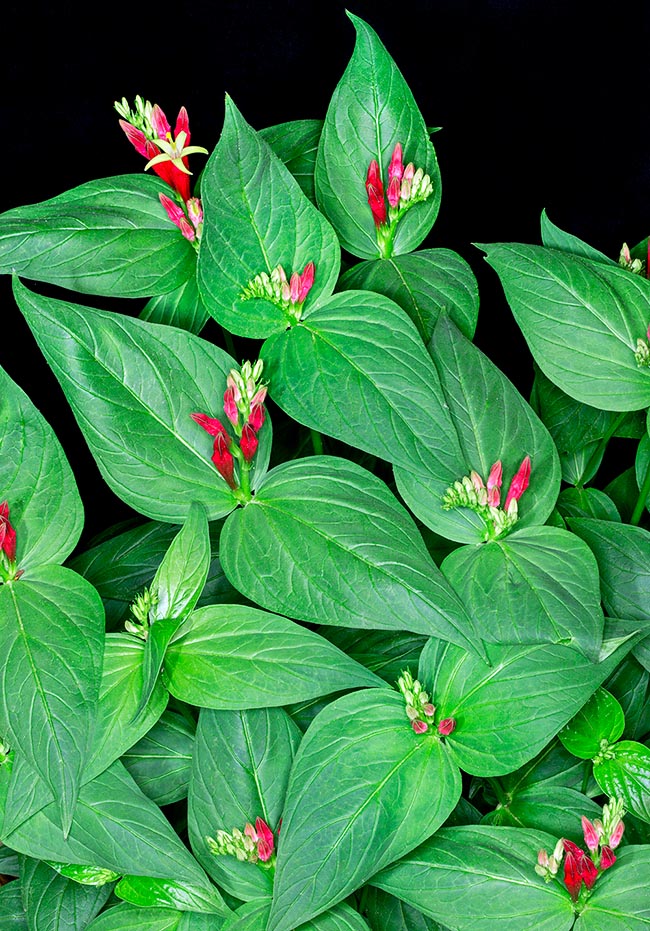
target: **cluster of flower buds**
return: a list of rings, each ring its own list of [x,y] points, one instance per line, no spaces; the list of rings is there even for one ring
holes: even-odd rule
[[[634,274],[643,274],[646,270],[646,266],[644,262],[637,258],[632,258],[628,243],[623,243],[618,260],[619,265],[625,268]]]
[[[282,308],[291,320],[299,321],[302,307],[314,282],[315,276],[315,266],[313,262],[309,262],[305,267],[302,273],[293,272],[289,279],[282,265],[276,266],[270,273],[262,272],[251,279],[241,293],[240,300],[247,300],[255,298],[268,300]]]
[[[366,178],[366,191],[377,233],[377,240],[383,257],[390,257],[395,229],[398,222],[409,208],[426,200],[433,193],[433,186],[429,175],[421,168],[416,169],[412,161],[404,167],[401,143],[396,143],[388,169],[388,185],[385,191],[379,164],[375,159],[369,165]]]
[[[161,108],[137,96],[132,110],[126,98],[115,102],[115,107],[122,118],[119,122],[127,137],[139,153],[148,160],[145,169],[153,168],[157,175],[172,188],[178,198],[176,202],[163,193],[159,195],[161,203],[170,219],[181,231],[184,237],[198,247],[202,232],[203,214],[200,199],[190,196],[190,176],[188,156],[194,153],[208,154],[206,148],[190,145],[190,134],[188,114],[184,106],[180,109],[172,135],[170,124]]]
[[[414,679],[410,671],[404,670],[398,680],[397,684],[406,704],[406,715],[410,722],[413,730],[416,734],[422,734],[427,732],[435,714],[435,706],[430,702],[428,693],[424,690],[419,680]],[[447,736],[455,729],[456,723],[454,718],[448,718],[440,721],[437,728],[440,735]]]
[[[492,465],[486,483],[475,470],[452,485],[445,492],[442,499],[442,507],[446,510],[458,507],[466,507],[477,513],[483,520],[486,526],[484,541],[499,539],[512,528],[518,519],[518,501],[528,487],[531,469],[531,459],[526,455],[510,484],[503,507],[501,506],[502,462],[498,461]]]
[[[649,324],[646,334],[646,339],[638,338],[636,348],[634,354],[637,365],[641,367],[650,367],[650,326]]]
[[[9,520],[9,506],[6,500],[0,503],[0,584],[6,582],[19,579],[23,573],[23,570],[16,571],[16,533]]]
[[[581,818],[583,834],[588,853],[566,838],[559,840],[551,856],[543,849],[539,851],[535,871],[548,882],[556,876],[564,855],[564,868],[563,875],[564,883],[574,902],[578,900],[583,884],[587,892],[592,889],[599,875],[614,864],[616,860],[614,851],[621,841],[624,831],[624,811],[622,801],[615,799],[604,805],[602,819],[596,819],[592,822],[584,816]]]
[[[147,640],[151,624],[149,616],[151,610],[155,607],[158,602],[158,598],[157,593],[149,589],[145,588],[143,592],[136,597],[130,608],[132,617],[125,621],[125,629],[130,633],[143,640]]]
[[[235,435],[235,440],[223,424],[217,419],[201,413],[191,413],[192,419],[215,438],[214,442],[212,460],[217,470],[232,489],[242,489],[245,495],[250,494],[249,479],[249,470],[259,445],[258,434],[264,423],[265,417],[264,403],[268,387],[260,381],[264,363],[259,359],[254,365],[247,361],[242,366],[240,371],[232,369],[227,378],[223,409]],[[235,474],[235,459],[239,466],[239,482]]]
[[[230,834],[223,830],[217,830],[215,838],[206,837],[206,842],[212,854],[216,856],[223,855],[235,856],[240,862],[259,863],[269,865],[274,855],[275,846],[273,832],[263,819],[258,817],[255,821],[255,828],[248,822],[243,831],[235,827]]]

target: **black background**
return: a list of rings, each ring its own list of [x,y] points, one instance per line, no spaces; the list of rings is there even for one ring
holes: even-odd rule
[[[374,27],[408,80],[427,123],[444,127],[434,138],[444,180],[441,213],[425,245],[453,248],[470,262],[479,280],[482,304],[476,343],[526,392],[532,379],[531,359],[511,317],[495,277],[471,243],[501,241],[539,242],[539,214],[545,206],[552,221],[615,257],[624,239],[634,245],[649,233],[650,156],[648,141],[649,18],[648,3],[592,3],[575,0],[418,0],[388,3],[359,0],[320,2],[208,2],[51,4],[11,1],[3,5],[2,209],[39,201],[93,178],[139,171],[143,164],[118,127],[113,100],[138,94],[159,103],[172,121],[182,104],[189,109],[193,141],[212,149],[219,136],[226,90],[255,128],[287,120],[324,116],[331,94],[352,52],[355,32],[344,11],[346,5]],[[57,430],[75,470],[92,522],[94,497],[101,482],[63,398],[12,301],[7,279],[2,284],[0,363],[25,390]],[[91,306],[116,307],[109,300],[69,296]],[[143,303],[127,302],[131,314]],[[112,499],[101,491],[102,508]]]

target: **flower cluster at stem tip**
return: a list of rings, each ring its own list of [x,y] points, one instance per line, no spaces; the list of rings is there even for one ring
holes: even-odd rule
[[[202,413],[191,413],[191,418],[214,438],[212,461],[218,471],[243,504],[251,499],[250,480],[250,470],[259,445],[258,434],[265,421],[264,403],[268,387],[260,381],[264,363],[259,359],[254,365],[248,361],[243,364],[240,371],[233,369],[228,375],[223,400],[223,409],[235,435],[234,439],[227,428],[218,419]]]
[[[158,593],[146,587],[143,592],[136,597],[130,607],[132,616],[125,621],[125,628],[128,632],[142,640],[147,640],[149,635],[149,629],[151,625],[150,612],[158,603]]]
[[[421,168],[416,169],[411,161],[404,167],[401,143],[396,143],[388,169],[388,185],[385,193],[379,162],[373,160],[368,167],[365,185],[369,204],[375,225],[378,246],[382,257],[389,258],[392,254],[394,236],[398,223],[411,207],[428,199],[433,192],[433,186],[429,175]]]
[[[223,830],[217,830],[215,838],[207,836],[206,842],[212,854],[216,856],[225,855],[235,856],[239,861],[253,863],[268,868],[274,864],[275,856],[275,844],[274,835],[268,824],[259,816],[255,821],[255,827],[250,823],[246,824],[243,831],[235,827],[230,833]],[[279,834],[279,824],[275,834]]]
[[[280,263],[270,273],[262,272],[251,279],[241,292],[240,299],[244,301],[257,298],[270,301],[283,310],[291,322],[300,322],[303,305],[315,280],[315,266],[313,262],[308,262],[302,273],[293,272],[288,280],[284,267]]]
[[[427,732],[435,716],[435,706],[430,702],[428,693],[424,690],[421,684],[408,670],[404,670],[398,680],[397,685],[406,703],[405,712],[415,734],[423,734]],[[447,736],[455,730],[456,722],[454,718],[445,718],[438,723],[437,727],[438,735]]]
[[[18,580],[23,574],[23,570],[17,570],[16,565],[16,532],[9,520],[9,508],[8,501],[4,500],[0,505],[0,584]]]
[[[187,111],[184,107],[180,108],[173,134],[170,123],[161,108],[137,95],[133,110],[125,98],[115,102],[115,108],[122,118],[119,122],[128,139],[139,153],[148,160],[145,170],[151,167],[161,179],[167,183],[174,192],[175,200],[163,193],[159,193],[159,199],[169,218],[180,230],[184,237],[197,248],[201,238],[203,226],[203,211],[199,198],[190,196],[190,174],[188,163],[188,155],[196,153],[208,154],[208,150],[199,146],[189,144],[191,136]]]
[[[442,500],[442,506],[445,511],[462,506],[471,510],[481,517],[485,525],[484,542],[500,538],[510,530],[518,520],[518,502],[528,486],[531,472],[531,458],[526,455],[510,484],[503,507],[501,507],[502,464],[500,460],[494,463],[485,482],[475,469],[445,490]]]
[[[543,849],[539,851],[535,871],[548,883],[557,875],[564,856],[563,880],[573,902],[577,903],[587,898],[600,874],[613,865],[616,860],[614,851],[620,843],[624,832],[623,818],[625,814],[622,801],[616,799],[612,799],[603,806],[602,819],[596,819],[592,822],[583,815],[581,820],[584,839],[588,853],[571,841],[563,838],[558,841],[551,856]]]

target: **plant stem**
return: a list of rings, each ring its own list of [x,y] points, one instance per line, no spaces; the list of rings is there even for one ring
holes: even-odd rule
[[[237,359],[235,346],[232,335],[225,327],[221,326],[221,330],[223,335],[227,351],[235,360]]]
[[[509,802],[507,795],[504,791],[499,780],[492,777],[488,777],[487,780],[496,795],[498,803],[503,807],[507,807]]]
[[[324,450],[322,436],[317,430],[311,429],[310,431],[312,443],[313,448],[316,455],[324,455]]]
[[[634,525],[638,525],[645,510],[646,502],[650,493],[650,461],[646,470],[645,477],[630,520],[630,524]]]
[[[590,472],[603,454],[609,442],[624,419],[627,415],[627,412],[621,412],[614,420],[590,456],[584,469],[576,485],[577,488],[583,488],[585,482],[589,480],[588,477]]]

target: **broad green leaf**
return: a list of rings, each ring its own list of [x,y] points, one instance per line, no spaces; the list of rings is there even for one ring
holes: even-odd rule
[[[384,689],[346,695],[329,705],[319,714],[301,742],[290,776],[279,845],[269,931],[287,931],[331,907],[361,885],[385,865],[401,857],[435,832],[454,808],[461,793],[460,775],[437,733],[416,735],[410,726],[402,696]]]
[[[559,740],[555,739],[545,746],[538,755],[514,772],[501,777],[499,781],[505,793],[511,795],[539,786],[572,788],[577,791],[581,790],[585,779],[585,773],[589,774],[591,767],[589,763],[578,760],[563,747]],[[587,793],[590,797],[600,793],[592,777],[588,780]]]
[[[84,931],[106,902],[111,892],[111,885],[97,886],[82,885],[60,875],[46,864],[29,858],[23,858],[20,881],[28,928],[32,931]]]
[[[301,273],[308,262],[314,262],[316,270],[315,281],[306,300],[306,308],[332,293],[339,272],[340,250],[334,232],[327,221],[302,192],[297,181],[274,154],[267,142],[249,126],[228,96],[225,120],[221,137],[203,172],[201,187],[204,212],[204,228],[197,270],[199,291],[204,305],[221,324],[237,335],[261,338],[285,329],[288,322],[287,312],[280,305],[264,299],[242,299],[242,293],[252,279],[262,273],[270,274],[276,266],[282,265],[288,278],[295,272]]]
[[[211,344],[183,331],[55,300],[31,293],[18,283],[15,287],[16,299],[48,362],[60,382],[103,477],[115,493],[138,512],[169,522],[183,522],[193,499],[205,504],[210,520],[226,515],[237,503],[230,489],[211,462],[213,439],[189,416],[193,412],[217,414],[225,388],[226,376],[235,363],[229,355]],[[270,440],[269,428],[265,425],[262,430]]]
[[[170,220],[159,199],[159,193],[168,191],[167,185],[158,179],[141,175],[124,175],[89,182],[42,203],[17,208],[0,215],[0,273],[16,273],[26,278],[52,283],[84,293],[131,298],[162,294],[175,289],[193,275],[195,266],[195,250]]]
[[[602,640],[604,619],[601,607],[597,564],[587,544],[565,530],[544,526],[518,530],[504,539],[484,544],[462,547],[452,552],[443,562],[442,571],[467,608],[471,617],[480,619],[483,640],[498,643],[562,643],[578,649],[594,662],[597,658]]]
[[[57,822],[56,806],[52,803],[34,815],[16,830],[2,837],[3,841],[16,850],[37,859],[103,867],[121,875],[128,874],[162,878],[198,885],[209,889],[210,885],[204,873],[160,811],[137,787],[120,763],[116,762],[99,776],[82,787],[69,836],[66,840]]]
[[[375,931],[444,931],[440,925],[399,899],[377,888],[367,887],[364,889],[365,903],[365,910],[371,928]]]
[[[622,800],[625,809],[644,821],[650,822],[650,749],[644,745],[635,741],[620,741],[608,749],[602,760],[594,762],[594,775],[601,789],[608,795]]]
[[[144,794],[160,807],[187,798],[194,745],[194,728],[181,716],[172,712],[165,712],[157,723],[135,744],[121,757],[121,761]]]
[[[639,495],[639,491],[636,479],[634,467],[630,467],[617,476],[605,486],[604,491],[614,502],[621,516],[621,520],[625,523],[629,522]]]
[[[552,510],[558,495],[561,476],[556,448],[547,430],[513,385],[487,357],[463,336],[448,316],[441,316],[436,324],[429,348],[439,376],[445,401],[459,441],[463,466],[457,473],[448,472],[445,488],[427,480],[427,474],[416,468],[401,468],[394,470],[398,489],[413,512],[435,532],[459,542],[481,542],[486,536],[485,522],[478,514],[465,507],[443,510],[441,496],[450,485],[475,469],[486,482],[493,463],[502,460],[504,473],[502,500],[504,504],[509,483],[527,454],[531,461],[530,485],[519,502],[519,518],[516,528],[544,523]]]
[[[268,144],[276,155],[285,165],[299,184],[301,189],[311,202],[315,204],[314,174],[317,151],[323,124],[323,120],[311,119],[302,119],[283,123],[261,129],[258,133]]]
[[[124,876],[116,887],[115,893],[119,898],[141,907],[171,907],[182,911],[197,912],[225,917],[231,913],[215,887],[207,887],[167,880],[138,876]]]
[[[299,926],[300,931],[370,931],[369,927],[359,913],[345,903],[341,902],[329,910],[304,923]],[[269,897],[254,900],[246,903],[238,908],[231,918],[224,924],[223,931],[265,931],[267,925],[271,902]]]
[[[445,740],[452,757],[463,770],[476,776],[493,776],[509,773],[534,757],[573,716],[617,666],[634,644],[636,637],[619,637],[615,623],[609,623],[601,654],[604,658],[598,663],[591,663],[582,654],[563,645],[508,646],[493,644],[486,645],[490,666],[456,646],[432,639],[422,652],[418,677],[430,694],[441,718],[455,718],[457,727]]]
[[[594,518],[600,520],[620,522],[621,518],[616,506],[610,497],[600,490],[591,487],[587,488],[565,488],[558,497],[557,508],[563,518]]]
[[[642,438],[638,446],[635,461],[635,471],[637,484],[639,491],[639,497],[648,473],[650,469],[650,436],[646,433]],[[645,505],[646,510],[650,510],[650,493],[646,496]]]
[[[416,677],[420,654],[427,641],[426,636],[403,632],[372,631],[347,628],[324,627],[318,632],[352,658],[374,672],[392,686],[407,667]]]
[[[617,265],[615,261],[577,237],[557,227],[549,218],[544,209],[541,215],[541,237],[544,246],[602,262],[609,265]]]
[[[139,716],[149,701],[163,664],[166,649],[184,620],[193,610],[206,582],[211,560],[211,551],[208,522],[204,506],[197,502],[192,502],[185,525],[173,540],[154,577],[151,590],[156,602],[149,613],[150,627],[145,645],[143,661],[143,688],[135,715]]]
[[[269,473],[251,504],[232,515],[224,526],[221,539],[222,566],[231,582],[250,599],[266,607],[309,622],[345,626],[405,630],[444,637],[476,650],[481,648],[465,610],[429,556],[412,519],[378,478],[349,461],[332,457],[313,457],[284,464]]]
[[[316,634],[285,618],[248,607],[229,605],[202,608],[192,614],[184,632],[167,650],[164,666],[165,681],[172,695],[190,704],[223,710],[274,707],[343,689],[384,685],[381,680]]]
[[[538,931],[569,931],[574,927],[575,916],[569,895],[558,879],[548,884],[534,872],[539,848],[551,851],[558,839],[544,832],[516,828],[479,825],[444,828],[416,851],[373,878],[372,884],[400,898],[431,917],[459,931],[515,931],[534,928]]]
[[[434,366],[413,324],[393,301],[371,292],[356,291],[340,293],[305,317],[297,327],[267,339],[261,351],[270,380],[270,393],[274,401],[294,419],[299,422],[387,460],[404,469],[423,469],[429,482],[443,492],[453,479],[463,474],[464,462]]]
[[[365,261],[356,265],[341,276],[336,290],[360,290],[377,292],[391,299],[405,311],[416,326],[425,344],[429,341],[440,312],[447,313],[465,336],[472,339],[476,327],[479,303],[477,282],[469,265],[456,253],[447,249],[426,249],[414,253],[395,256],[388,260]]]
[[[441,190],[440,175],[435,152],[425,122],[403,77],[374,30],[361,19],[348,13],[357,33],[353,55],[331,99],[320,140],[315,173],[316,194],[319,206],[335,228],[343,247],[360,258],[373,259],[379,256],[375,228],[365,186],[368,167],[374,159],[380,166],[385,187],[388,183],[387,172],[395,144],[402,143],[405,165],[410,162],[430,175],[434,191],[426,201],[411,208],[399,223],[394,243],[394,254],[410,252],[422,242],[436,219],[440,204]]]
[[[238,861],[233,855],[214,856],[209,849],[205,837],[214,837],[218,829],[232,833],[233,828],[243,829],[247,823],[254,824],[257,817],[261,817],[275,833],[282,815],[289,772],[301,735],[297,727],[282,708],[273,708],[245,711],[216,711],[203,708],[200,714],[193,763],[188,805],[188,828],[192,848],[199,861],[216,882],[230,894],[246,901],[262,896],[270,896],[273,888],[273,873],[254,864]]]
[[[71,570],[58,566],[45,566],[30,572],[30,578],[0,586],[0,655],[4,658],[0,670],[0,730],[12,747],[20,751],[47,784],[57,800],[60,821],[66,834],[73,817],[83,769],[90,756],[101,677],[103,649],[103,609],[98,595],[91,585]]]
[[[650,317],[650,282],[616,265],[608,265],[557,250],[514,243],[480,245],[487,253],[487,260],[500,276],[508,302],[538,365],[551,381],[576,400],[605,410],[634,411],[650,405],[650,371],[636,364],[637,339],[645,337]]]
[[[123,903],[104,912],[89,925],[87,931],[218,931],[222,923],[213,915],[180,911],[167,908],[140,908],[127,903]]]
[[[600,875],[585,906],[575,924],[573,931],[646,931],[650,922],[650,901],[648,895],[648,887],[650,883],[650,846],[634,846],[616,851],[617,860],[614,869],[610,869]]]
[[[623,709],[625,720],[625,727],[623,733],[625,739],[639,739],[649,732],[650,728],[647,724],[650,707],[648,700],[650,688],[650,674],[633,656],[629,655],[605,683],[607,689],[618,701]]]
[[[625,726],[625,719],[622,708],[614,696],[602,687],[596,690],[589,700],[562,730],[558,734],[559,739],[569,752],[582,759],[592,759],[620,738]]]
[[[139,315],[142,320],[174,326],[198,335],[202,330],[210,316],[203,304],[199,294],[195,274],[173,291],[153,298],[148,302]]]
[[[542,784],[515,793],[508,801],[507,805],[499,805],[496,810],[485,816],[482,823],[497,825],[528,828],[547,832],[558,839],[562,836],[583,847],[584,842],[581,820],[583,815],[591,819],[600,818],[602,814],[602,808],[582,793],[572,788]]]
[[[4,931],[30,931],[27,921],[22,902],[21,887],[20,881],[14,881],[0,886],[0,925]]]
[[[26,395],[0,367],[0,485],[0,500],[8,502],[10,520],[17,534],[17,563],[28,575],[32,566],[50,562],[62,562],[75,546],[83,525],[83,508],[72,472],[54,432]]]

